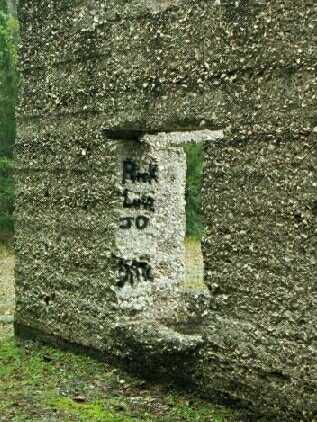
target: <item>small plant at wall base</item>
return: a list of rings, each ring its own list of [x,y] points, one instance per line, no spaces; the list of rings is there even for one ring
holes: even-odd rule
[[[201,208],[202,205],[201,200],[201,191],[203,167],[203,146],[200,144],[192,144],[184,146],[187,158],[186,204],[186,236],[199,240],[202,238],[203,226]]]

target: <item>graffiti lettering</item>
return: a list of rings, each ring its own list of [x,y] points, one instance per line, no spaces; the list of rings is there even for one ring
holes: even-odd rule
[[[123,195],[124,199],[123,206],[125,208],[143,209],[154,212],[155,210],[154,205],[155,201],[153,197],[149,195],[141,194],[137,194],[140,196],[137,198],[131,198],[131,192],[127,189],[125,189]],[[133,194],[135,195],[135,193],[132,193]]]
[[[127,260],[122,258],[118,258],[118,275],[117,286],[121,288],[127,283],[134,285],[135,282],[148,281],[153,281],[152,269],[150,265],[146,262],[133,259],[134,260]]]
[[[137,229],[142,230],[148,227],[149,223],[149,218],[148,218],[144,216],[138,216],[136,219],[136,225]]]
[[[136,182],[143,183],[152,183],[152,181],[158,182],[158,166],[154,164],[149,163],[149,168],[147,172],[141,172],[138,164],[134,160],[128,159],[123,162],[123,185],[129,180],[136,184]]]
[[[134,218],[132,217],[125,217],[120,219],[120,223],[119,228],[124,229],[131,229],[133,225]]]
[[[117,285],[120,289],[128,282],[132,287],[135,283],[153,281],[152,267],[148,262],[137,259],[128,259],[115,257],[117,264]],[[158,165],[150,163],[145,171],[141,170],[139,165],[131,159],[128,159],[123,162],[123,185],[129,181],[133,183],[147,183],[158,182]],[[144,211],[155,212],[155,199],[150,193],[136,192],[126,189],[123,191],[123,209],[146,210]],[[144,230],[150,225],[150,219],[143,215],[128,217],[121,217],[119,225],[120,229],[127,230],[134,228],[138,230]]]
[[[142,230],[148,227],[149,225],[150,220],[148,217],[144,216],[139,216],[137,217],[124,217],[120,219],[120,226],[118,226],[122,229],[130,229],[133,227],[134,223],[137,229]]]

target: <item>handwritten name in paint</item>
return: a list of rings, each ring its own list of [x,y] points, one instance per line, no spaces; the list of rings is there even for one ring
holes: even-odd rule
[[[143,209],[148,211],[155,212],[155,200],[151,195],[132,192],[127,189],[125,189],[123,193],[123,208],[136,209]]]
[[[128,159],[123,162],[123,183],[124,185],[127,181],[131,181],[133,183],[147,183],[158,182],[158,165],[150,163],[148,166],[148,171],[142,172],[139,165],[133,160]]]
[[[139,230],[143,230],[147,228],[149,225],[150,220],[148,217],[144,216],[139,216],[137,217],[122,217],[120,220],[120,226],[118,226],[122,229],[130,229],[134,226]]]
[[[129,260],[122,258],[117,258],[118,262],[118,272],[117,287],[122,288],[126,283],[130,283],[133,286],[136,282],[149,281],[153,281],[152,269],[149,263],[144,261],[140,261],[136,259]]]

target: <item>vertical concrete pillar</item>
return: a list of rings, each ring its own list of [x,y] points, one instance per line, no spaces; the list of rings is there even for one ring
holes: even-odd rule
[[[185,279],[185,250],[184,241],[186,229],[185,198],[186,174],[186,156],[182,148],[164,144],[136,141],[119,141],[118,146],[118,188],[121,198],[117,216],[116,254],[114,258],[116,262],[116,291],[121,309],[130,310],[134,313],[140,311],[151,313],[160,293],[164,291],[174,289]]]

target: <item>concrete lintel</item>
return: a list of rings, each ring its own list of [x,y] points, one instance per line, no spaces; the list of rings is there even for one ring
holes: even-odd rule
[[[143,142],[151,145],[164,146],[162,145],[177,146],[181,146],[190,143],[213,142],[224,138],[224,130],[210,130],[206,129],[204,130],[198,130],[182,132],[162,132],[153,135],[149,134],[145,134],[140,138],[140,142]]]

